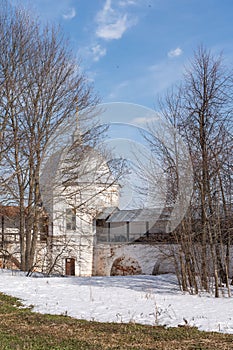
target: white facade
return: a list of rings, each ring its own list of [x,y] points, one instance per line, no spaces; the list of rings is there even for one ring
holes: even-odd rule
[[[61,175],[64,163],[65,152],[58,157],[59,163],[54,167],[50,162],[50,168],[57,169],[51,178],[51,174],[45,174],[47,182],[47,191],[44,187],[44,205],[52,223],[50,234],[51,245],[48,254],[49,257],[47,265],[47,269],[52,268],[53,272],[71,275],[82,276],[91,276],[93,273],[93,251],[95,243],[95,217],[107,207],[117,207],[119,199],[118,184],[115,183],[108,166],[106,162],[100,154],[89,147],[85,152],[85,157],[78,166],[77,173],[71,182],[67,182],[68,177]],[[48,183],[49,177],[52,181]]]

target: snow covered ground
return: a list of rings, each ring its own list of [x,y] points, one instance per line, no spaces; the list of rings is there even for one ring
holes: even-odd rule
[[[104,322],[131,322],[154,325],[160,324],[170,326],[184,325],[185,318],[189,325],[197,327],[201,330],[233,333],[233,298],[224,297],[217,299],[209,295],[193,296],[180,292],[174,275],[144,276],[106,277],[93,277],[89,278],[71,277],[25,277],[23,273],[12,271],[0,270],[0,291],[7,294],[21,299],[26,306],[34,304],[34,311],[42,313],[69,315],[76,318]]]

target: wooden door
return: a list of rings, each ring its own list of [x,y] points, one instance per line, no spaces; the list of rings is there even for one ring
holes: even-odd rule
[[[71,276],[75,276],[75,259],[73,258],[67,258],[66,261],[66,265],[65,267],[66,271],[66,275]]]

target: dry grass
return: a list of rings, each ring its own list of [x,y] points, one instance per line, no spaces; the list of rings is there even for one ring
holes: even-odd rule
[[[8,350],[15,350],[28,349],[36,350],[49,349],[58,350],[99,349],[103,350],[108,349],[128,349],[132,350],[155,349],[174,350],[178,349],[193,350],[224,350],[233,349],[233,335],[213,333],[201,332],[194,328],[185,327],[168,329],[161,327],[146,326],[135,324],[123,324],[103,323],[82,321],[63,316],[42,315],[33,312],[29,309],[19,308],[20,304],[16,299],[0,294],[0,349]]]

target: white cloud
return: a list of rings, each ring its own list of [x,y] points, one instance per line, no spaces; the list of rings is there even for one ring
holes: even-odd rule
[[[97,44],[91,48],[92,53],[93,55],[93,59],[95,62],[99,61],[100,58],[106,55],[106,48],[105,48],[98,44]]]
[[[119,2],[119,6],[126,7],[124,6],[137,5],[137,1],[135,0],[122,0],[120,1]]]
[[[111,0],[106,0],[103,9],[99,11],[96,17],[97,25],[96,33],[97,37],[107,40],[120,39],[126,31],[126,30],[136,24],[136,18],[132,18],[128,13],[120,11],[119,8],[113,8]]]
[[[76,12],[74,8],[70,8],[64,15],[63,13],[63,17],[66,21],[67,20],[74,18],[76,16]]]
[[[181,48],[177,47],[177,48],[168,52],[168,57],[172,58],[177,57],[181,55],[182,55],[183,52]]]
[[[130,121],[130,123],[140,125],[146,125],[152,122],[158,121],[159,120],[159,116],[155,116],[153,117],[139,117],[134,119]]]
[[[102,24],[97,30],[96,33],[98,37],[108,40],[116,39],[120,39],[123,35],[125,31],[126,31],[128,27],[127,22],[127,17],[126,14],[123,18],[119,18],[115,23]]]
[[[107,52],[107,49],[98,43],[94,42],[93,42],[88,45],[89,46],[84,46],[78,49],[78,56],[81,57],[82,60],[84,60],[90,64],[90,62],[98,62],[101,58],[105,56]]]

